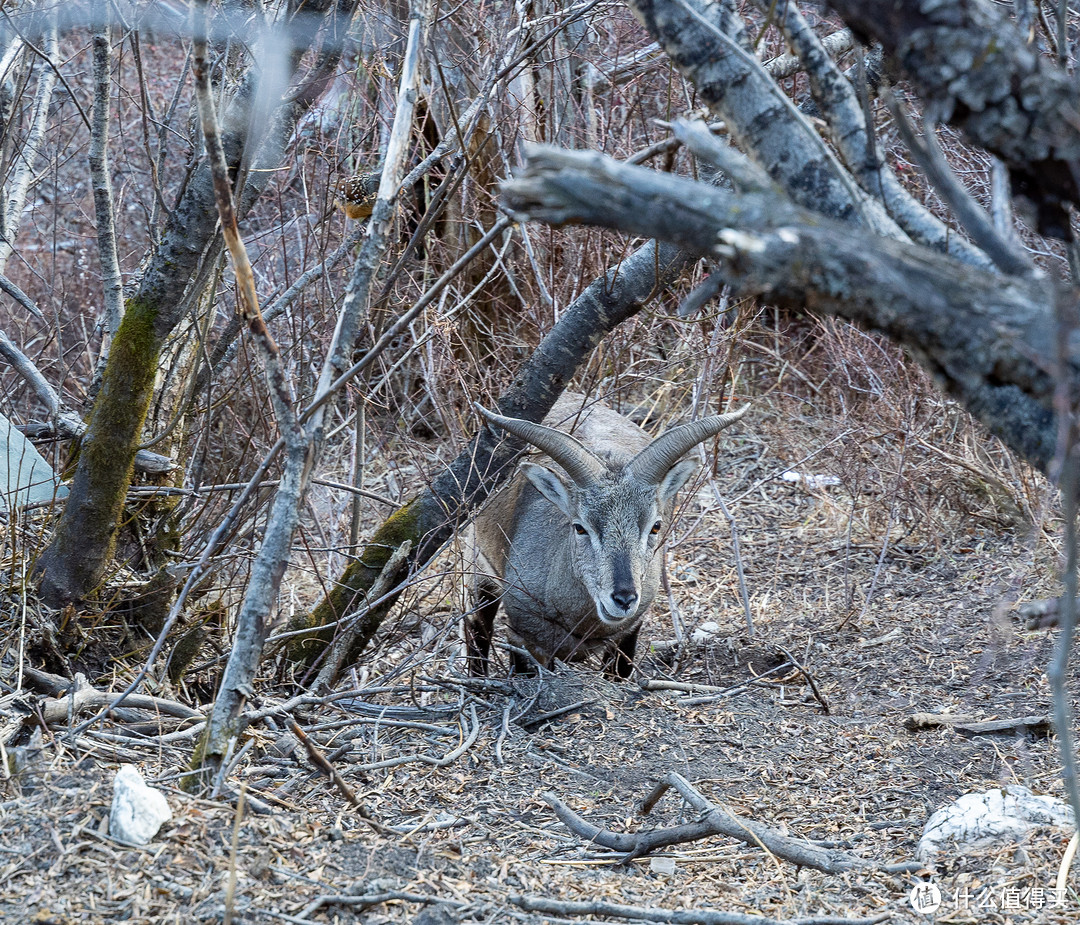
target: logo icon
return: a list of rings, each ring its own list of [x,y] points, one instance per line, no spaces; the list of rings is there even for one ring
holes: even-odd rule
[[[938,911],[942,902],[942,896],[939,888],[934,882],[920,882],[914,886],[909,895],[909,902],[915,912],[926,915],[931,915]]]

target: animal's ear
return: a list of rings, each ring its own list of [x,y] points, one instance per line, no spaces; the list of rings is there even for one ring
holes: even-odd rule
[[[698,469],[700,464],[698,460],[692,457],[679,462],[668,471],[661,481],[658,487],[658,499],[663,506],[672,503],[677,493]]]
[[[569,518],[573,518],[571,499],[569,488],[562,478],[553,471],[536,463],[522,462],[521,468],[525,475],[541,494]]]

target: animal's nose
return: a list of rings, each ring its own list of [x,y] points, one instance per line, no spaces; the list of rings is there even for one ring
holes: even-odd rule
[[[613,589],[611,596],[614,603],[623,611],[629,611],[638,599],[638,595],[633,587]]]

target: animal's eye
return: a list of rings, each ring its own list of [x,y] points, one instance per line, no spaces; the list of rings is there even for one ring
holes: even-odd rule
[[[580,536],[584,536],[587,535],[587,531],[585,527],[580,523],[575,522],[573,525],[573,528],[576,534]]]
[[[661,530],[662,525],[660,520],[655,522],[650,531],[650,534],[656,536]]]

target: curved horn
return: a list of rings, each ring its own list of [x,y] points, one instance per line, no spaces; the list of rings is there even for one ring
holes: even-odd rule
[[[721,415],[707,417],[671,428],[645,448],[629,463],[628,470],[634,477],[647,484],[658,484],[672,467],[692,448],[740,419],[751,408],[749,403],[737,411]]]
[[[605,466],[580,441],[568,434],[549,427],[520,419],[505,417],[490,411],[479,404],[475,404],[476,409],[489,421],[543,451],[562,467],[578,486],[586,487],[595,481]]]

